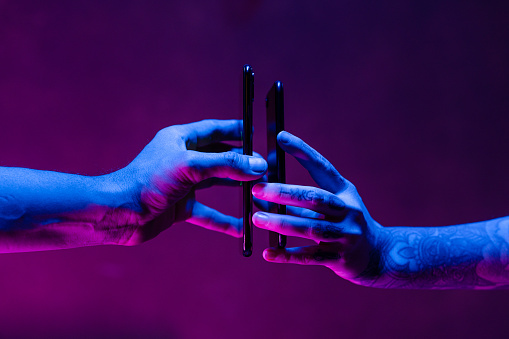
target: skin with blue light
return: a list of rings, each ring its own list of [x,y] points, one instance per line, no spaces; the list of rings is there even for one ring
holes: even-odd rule
[[[354,185],[340,175],[328,160],[299,138],[283,130],[278,136],[278,142],[284,151],[295,157],[302,166],[307,169],[319,188],[275,183],[259,183],[253,187],[253,194],[261,206],[266,202],[288,205],[287,210],[291,215],[282,215],[260,212],[254,213],[253,220],[255,226],[290,236],[302,237],[315,241],[314,245],[292,248],[269,248],[264,251],[264,258],[269,262],[327,266],[339,276],[359,285],[382,288],[441,289],[487,289],[506,288],[509,284],[509,217],[469,224],[439,227],[383,227],[370,216]]]
[[[153,238],[176,222],[184,221],[237,237],[242,235],[242,220],[221,213],[196,201],[194,190],[222,184],[231,185],[233,181],[257,180],[267,171],[267,162],[260,157],[242,155],[234,148],[220,142],[241,139],[242,120],[205,120],[197,123],[172,126],[159,131],[155,137],[128,166],[110,174],[94,177],[18,168],[0,167],[0,252],[7,253],[59,249],[106,244],[125,245],[136,245]]]
[[[262,158],[240,155],[237,150],[220,142],[241,139],[242,122],[237,120],[205,120],[197,123],[172,126],[159,131],[155,137],[128,166],[110,174],[94,177],[19,168],[0,167],[0,252],[5,253],[60,249],[107,244],[136,245],[153,238],[176,222],[185,221],[240,238],[242,230],[241,220],[221,213],[196,201],[194,194],[196,189],[262,178],[268,165]],[[306,168],[320,188],[260,182],[253,187],[253,196],[261,201],[287,205],[290,216],[259,212],[254,214],[253,221],[256,226],[286,235],[306,238],[314,241],[315,245],[285,249],[271,248],[264,250],[264,258],[269,262],[327,266],[343,278],[360,285],[384,288],[446,289],[484,289],[505,288],[509,283],[509,217],[470,224],[440,227],[383,227],[370,216],[354,185],[340,175],[330,162],[299,138],[283,131],[278,136],[278,142],[284,151],[293,156]]]

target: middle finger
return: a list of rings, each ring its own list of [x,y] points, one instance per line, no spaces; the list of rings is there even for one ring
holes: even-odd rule
[[[319,242],[327,242],[336,241],[346,235],[361,234],[361,230],[357,227],[348,223],[337,223],[324,220],[303,218],[299,217],[269,213],[258,212],[253,215],[253,222],[257,227],[265,229],[289,236],[295,236],[305,238]]]
[[[340,217],[345,215],[345,203],[335,195],[329,192],[319,188],[286,184],[268,183],[259,183],[254,186],[252,190],[254,197],[271,202],[280,204],[306,208],[325,215]]]

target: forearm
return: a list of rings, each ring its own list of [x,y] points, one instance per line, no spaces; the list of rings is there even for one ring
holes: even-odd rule
[[[124,220],[123,227],[118,227],[119,213],[128,202],[122,190],[111,175],[92,177],[46,171],[42,171],[19,168],[0,167],[0,252],[19,252],[55,249],[97,245],[107,243],[114,243],[128,236],[130,220]]]
[[[509,263],[509,217],[471,224],[442,227],[385,227],[375,239],[376,250],[372,252],[369,268],[359,277],[361,284],[383,288],[445,289],[459,288],[470,289],[490,289],[509,285],[509,271],[505,268]]]

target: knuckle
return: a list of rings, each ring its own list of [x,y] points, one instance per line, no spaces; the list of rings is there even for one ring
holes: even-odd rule
[[[293,141],[295,147],[304,151],[308,151],[309,149],[309,145],[306,144],[303,140],[298,137],[294,136]]]
[[[175,126],[170,126],[162,129],[160,130],[156,133],[156,137],[161,139],[167,142],[168,141],[175,141],[179,142],[180,141],[185,142],[187,134],[186,129],[184,125],[173,125]]]
[[[276,228],[282,231],[289,229],[291,226],[291,224],[284,218],[275,218],[273,222]]]
[[[165,139],[170,135],[172,134],[172,130],[173,131],[175,126],[169,126],[171,127],[167,127],[160,130],[156,133],[155,138],[160,139]]]
[[[317,207],[321,206],[325,203],[326,199],[323,193],[322,192],[314,191],[307,191],[307,193],[306,195],[308,199],[307,199],[313,207]]]
[[[323,169],[327,169],[330,165],[331,168],[332,166],[328,160],[320,153],[313,148],[309,146],[307,146],[308,151],[312,161],[317,165],[323,168]]]
[[[278,184],[276,184],[278,197],[284,199],[284,198],[288,198],[292,199],[293,197],[293,195],[291,191],[285,188],[285,186]]]
[[[181,167],[186,168],[195,168],[199,167],[200,162],[198,161],[197,160],[195,153],[192,151],[188,151],[186,152],[181,152],[179,157],[181,165]]]
[[[312,153],[314,158],[325,168],[327,168],[328,167],[330,163],[329,162],[322,154],[317,151],[313,149],[312,148]]]
[[[335,181],[341,185],[341,187],[345,187],[347,182],[346,179],[341,176],[341,175],[329,160],[328,160],[321,154],[315,150],[313,150],[313,154],[317,164],[321,167],[324,172]]]
[[[323,233],[323,237],[326,239],[338,239],[342,237],[343,235],[343,228],[332,223],[327,223],[325,226],[325,230]]]
[[[160,131],[161,132],[165,135],[167,136],[171,135],[178,136],[184,136],[186,131],[186,127],[183,125],[174,125],[165,128]]]
[[[321,156],[321,162],[325,172],[331,177],[335,179],[337,181],[343,184],[347,182],[346,181],[337,170],[325,157]]]
[[[227,166],[230,167],[238,168],[242,167],[243,163],[243,160],[241,156],[237,153],[231,151],[227,151],[229,152],[224,153],[224,159]]]
[[[190,184],[202,181],[204,178],[204,166],[202,162],[196,156],[195,152],[191,151],[181,152],[179,157],[180,159],[179,165],[175,167],[178,170],[177,177],[181,182]]]
[[[330,177],[336,182],[342,186],[340,187],[346,187],[347,182],[345,178],[342,176],[340,174],[335,168],[332,164],[328,163],[329,164],[329,168],[326,169],[327,172]]]
[[[173,125],[175,126],[170,126],[160,129],[157,133],[157,134],[161,134],[163,135],[168,134],[175,131],[179,130],[179,125]]]
[[[207,138],[206,142],[212,142],[210,141],[218,139],[221,135],[220,126],[220,121],[215,119],[204,119],[206,120],[202,120],[203,125],[206,126],[210,133]]]
[[[317,222],[311,226],[311,236],[315,237],[315,238],[332,240],[341,238],[343,235],[343,228],[333,223],[329,222]]]
[[[335,168],[324,156],[320,154],[320,162],[322,166],[328,173],[333,174],[339,174]]]
[[[345,206],[344,202],[336,196],[334,195],[330,195],[328,200],[327,201],[327,207],[331,209],[332,210],[337,210],[339,211],[344,210]]]
[[[309,229],[309,236],[313,238],[317,238],[321,237],[322,233],[323,233],[321,224],[317,222],[314,222]]]

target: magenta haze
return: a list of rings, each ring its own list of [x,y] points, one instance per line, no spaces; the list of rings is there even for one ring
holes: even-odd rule
[[[0,0],[0,125],[1,165],[24,167],[93,175],[107,173],[127,165],[162,127],[210,118],[228,119],[240,116],[240,69],[247,62],[257,69],[255,96],[255,150],[264,151],[264,95],[275,79],[285,82],[286,128],[320,150],[345,177],[354,182],[372,216],[383,225],[448,225],[489,219],[508,215],[509,189],[507,149],[509,56],[508,6],[485,3],[392,1],[390,5],[352,1],[320,2],[172,2],[28,1]],[[243,259],[236,239],[180,223],[146,244],[136,247],[102,247],[2,256],[0,338],[126,337],[151,338],[235,338],[290,337],[294,338],[353,337],[359,338],[500,337],[506,332],[504,317],[509,298],[504,291],[484,293],[368,290],[343,281],[325,268],[267,264],[260,255],[268,240],[265,231],[255,230],[254,257]],[[239,211],[236,190],[224,188],[198,194],[198,199],[227,214]],[[287,183],[312,185],[308,174],[289,158]]]

